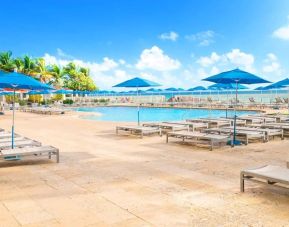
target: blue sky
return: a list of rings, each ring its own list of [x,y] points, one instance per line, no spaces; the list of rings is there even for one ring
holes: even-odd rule
[[[188,88],[201,84],[200,80],[215,73],[237,67],[253,72],[270,80],[274,81],[288,76],[289,58],[289,5],[287,0],[243,0],[237,1],[221,0],[217,1],[175,0],[133,0],[122,0],[117,1],[107,0],[75,0],[25,1],[15,0],[13,6],[7,1],[1,2],[0,15],[0,51],[12,50],[15,56],[21,56],[25,54],[35,57],[44,57],[50,63],[64,64],[68,61],[72,60],[81,65],[90,67],[94,80],[102,88],[109,88],[116,83],[134,76],[142,76],[162,83],[165,87],[176,86]]]

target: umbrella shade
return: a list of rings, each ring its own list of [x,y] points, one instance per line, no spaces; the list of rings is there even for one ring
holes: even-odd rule
[[[134,87],[138,88],[143,87],[147,87],[160,86],[160,84],[144,79],[136,77],[135,78],[128,80],[114,86],[112,87]]]
[[[62,90],[58,90],[52,93],[56,94],[73,94],[73,91],[71,90],[60,89]]]
[[[208,89],[217,90],[232,90],[236,89],[236,85],[235,83],[231,83],[227,84],[217,83],[218,84],[214,84],[208,87]],[[238,85],[238,89],[249,89],[249,88],[243,85]]]
[[[178,91],[178,89],[176,88],[170,87],[172,88],[168,88],[164,90],[166,91]]]
[[[11,95],[13,95],[13,92],[5,91],[0,91],[0,96]]]
[[[255,90],[264,90],[264,87],[262,86],[260,86],[254,89]]]
[[[266,90],[275,89],[281,88],[284,88],[288,86],[289,86],[289,78],[284,79],[282,80],[267,86],[262,89]]]
[[[0,88],[5,88],[20,89],[39,90],[43,90],[54,89],[48,85],[44,84],[33,78],[20,73],[15,72],[9,73],[5,73],[7,72],[0,71]]]
[[[207,90],[205,87],[201,86],[196,86],[196,87],[188,89],[188,91],[198,91]]]
[[[32,90],[30,91],[26,94],[31,95],[40,95],[43,94],[41,95],[46,94],[51,94],[51,91],[47,90],[39,91]]]
[[[145,91],[152,92],[158,92],[158,89],[152,88],[148,89]]]
[[[213,76],[203,79],[204,81],[208,81],[216,83],[227,84],[233,83],[244,84],[251,84],[266,83],[270,83],[270,82],[259,77],[255,75],[245,71],[243,71],[239,69],[234,69],[234,70],[223,72]]]

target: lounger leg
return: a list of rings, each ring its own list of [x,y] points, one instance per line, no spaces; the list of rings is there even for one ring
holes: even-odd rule
[[[60,159],[59,154],[59,149],[57,149],[56,154],[56,160],[58,164]]]
[[[245,191],[244,180],[244,176],[242,172],[240,175],[240,191],[243,192]]]
[[[213,140],[211,140],[210,152],[211,151],[213,150]]]

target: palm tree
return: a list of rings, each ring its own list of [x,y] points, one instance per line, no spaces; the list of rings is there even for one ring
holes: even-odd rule
[[[47,69],[45,61],[43,58],[38,58],[37,60],[36,58],[35,64],[35,68],[33,73],[36,73],[39,78],[41,82],[47,83],[51,80],[52,76],[51,72]]]
[[[12,52],[10,51],[6,51],[8,52],[4,52],[0,53],[0,68],[1,70],[10,72],[14,71],[15,66],[12,58]]]
[[[23,68],[22,72],[25,74],[33,76],[36,76],[37,74],[36,70],[34,69],[36,69],[36,65],[35,60],[30,57],[27,55],[25,55],[23,59]]]
[[[24,64],[22,59],[18,57],[19,58],[14,59],[14,64],[15,68],[17,71],[18,72],[22,72],[23,70]]]
[[[50,83],[54,85],[55,87],[60,88],[63,86],[63,77],[64,73],[62,69],[57,65],[53,65],[49,67],[48,70],[51,74],[53,76],[50,82]]]

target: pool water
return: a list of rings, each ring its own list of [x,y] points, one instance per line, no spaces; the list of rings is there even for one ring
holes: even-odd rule
[[[192,118],[211,117],[226,117],[226,110],[218,110],[196,109],[189,109],[167,108],[140,108],[140,121],[144,122],[165,121],[178,121]],[[82,117],[82,118],[87,119],[101,121],[129,122],[137,122],[137,107],[93,107],[95,108],[87,107],[79,108],[76,111],[92,113]],[[237,115],[249,114],[253,114],[256,112],[250,111],[237,111]],[[235,111],[231,110],[228,110],[227,115],[229,117],[233,117]]]

